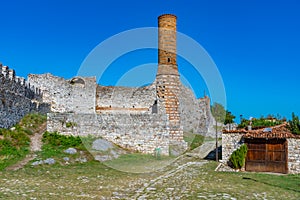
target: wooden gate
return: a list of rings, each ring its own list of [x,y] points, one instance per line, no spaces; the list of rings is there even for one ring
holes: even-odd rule
[[[287,173],[287,141],[284,139],[260,139],[254,138],[256,139],[246,139],[245,142],[247,144],[248,150],[246,160],[246,165],[245,167],[246,171],[266,172]]]

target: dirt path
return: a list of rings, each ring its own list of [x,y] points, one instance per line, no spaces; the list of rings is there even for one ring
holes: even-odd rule
[[[13,165],[6,168],[6,170],[10,170],[15,171],[24,167],[29,161],[33,160],[36,156],[35,152],[40,151],[41,151],[42,141],[42,136],[46,129],[47,127],[45,122],[44,124],[42,124],[38,131],[31,136],[30,137],[31,142],[30,143],[30,152],[24,159]]]
[[[43,134],[46,130],[47,129],[46,124],[45,122],[40,128],[30,139],[31,139],[30,148],[31,152],[41,151],[42,143],[42,138]]]

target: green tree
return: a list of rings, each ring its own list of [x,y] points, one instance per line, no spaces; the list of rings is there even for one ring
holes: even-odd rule
[[[300,124],[299,117],[295,115],[294,111],[292,114],[292,121],[291,119],[288,123],[288,128],[293,134],[297,134],[300,135]]]
[[[211,106],[211,110],[213,117],[214,117],[216,122],[215,126],[216,134],[216,161],[218,161],[218,126],[217,122],[219,122],[224,123],[226,112],[223,106],[224,105],[222,105],[218,103],[214,103],[212,107]]]
[[[231,112],[227,110],[226,113],[224,124],[227,125],[225,124],[230,124],[234,123],[235,116],[231,114]]]
[[[222,105],[218,103],[214,103],[211,108],[211,111],[213,116],[217,122],[222,122],[222,124],[225,120],[226,112],[223,105]]]
[[[242,118],[240,124],[238,126],[239,130],[240,129],[247,127],[249,124],[250,126],[250,120],[248,120],[244,118]]]

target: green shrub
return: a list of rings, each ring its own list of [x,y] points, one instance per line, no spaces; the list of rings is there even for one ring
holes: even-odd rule
[[[233,166],[234,169],[240,169],[244,166],[248,148],[247,147],[244,143],[240,148],[234,151],[231,155],[229,160]]]
[[[238,126],[238,128],[245,128],[251,124],[252,128],[253,129],[257,129],[266,127],[270,127],[282,124],[285,121],[282,119],[277,119],[279,118],[272,119],[266,118],[262,116],[261,118],[256,119],[252,119],[251,121],[246,119],[242,119],[241,123]]]
[[[42,140],[45,144],[49,144],[56,147],[59,146],[67,148],[72,147],[83,148],[83,145],[80,137],[78,136],[68,136],[62,135],[57,132],[46,132],[43,134],[43,138]]]

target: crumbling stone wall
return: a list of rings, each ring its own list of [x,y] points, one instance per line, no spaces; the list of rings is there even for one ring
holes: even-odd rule
[[[42,93],[42,101],[51,104],[51,112],[58,112],[62,113],[65,112],[88,113],[95,113],[96,95],[96,78],[94,77],[86,78],[78,77],[68,80],[52,75],[48,73],[49,74],[35,75],[31,74],[27,77],[30,84],[41,89]]]
[[[210,99],[206,96],[202,98],[198,99],[196,99],[191,89],[188,88],[182,84],[180,84],[179,101],[181,125],[182,126],[184,131],[188,132],[191,131],[197,134],[199,134],[207,136],[211,136],[209,129],[213,129],[213,118],[210,109]]]
[[[97,85],[97,91],[96,98],[97,96],[96,105],[96,109],[97,113],[153,113],[153,107],[156,101],[156,89],[155,84],[151,84],[151,85],[143,87],[135,88],[123,87],[103,86]]]
[[[161,153],[164,155],[169,155],[169,126],[168,121],[165,115],[155,114],[123,114],[119,113],[111,114],[85,114],[63,113],[49,113],[47,116],[47,130],[51,132],[56,131],[65,135],[75,135],[84,136],[91,135],[99,137],[100,136],[107,140],[119,145],[124,148],[150,154],[154,152],[155,148],[161,148]],[[67,126],[67,124],[72,124],[72,126]]]
[[[300,138],[289,138],[287,139],[288,143],[288,167],[289,173],[295,174],[300,173]]]
[[[15,76],[15,71],[6,66],[2,66],[0,63],[0,85],[1,83],[0,92],[0,128],[8,128],[14,125],[18,122],[27,114],[31,112],[35,112],[46,113],[49,111],[49,105],[41,102],[41,91],[28,83],[24,78]]]

